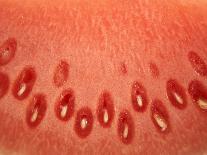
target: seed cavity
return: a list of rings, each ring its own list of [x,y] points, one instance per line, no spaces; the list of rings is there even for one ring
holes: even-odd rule
[[[30,122],[34,123],[37,119],[38,115],[38,111],[37,108],[35,108],[31,117]]]
[[[27,108],[26,117],[26,121],[28,125],[30,128],[34,128],[38,126],[43,119],[45,115],[47,107],[46,98],[45,100],[45,95],[43,94],[35,94],[31,100]]]
[[[93,116],[91,111],[88,107],[84,107],[79,110],[78,109],[77,115],[75,120],[75,124],[74,129],[77,135],[81,138],[86,138],[91,133],[93,125]]]
[[[153,78],[158,78],[160,73],[159,74],[159,70],[156,64],[152,62],[150,62],[149,65],[149,69]]]
[[[151,118],[153,122],[153,123],[158,131],[162,133],[167,133],[170,129],[169,117],[166,109],[163,104],[160,100],[157,99],[152,102],[151,111]]]
[[[56,87],[60,87],[64,85],[64,82],[65,84],[67,80],[69,75],[69,64],[65,61],[63,60],[62,59],[56,68],[54,72],[54,75],[53,80]]]
[[[125,144],[130,144],[132,142],[134,134],[134,123],[132,119],[132,117],[128,110],[122,110],[124,111],[120,112],[118,119],[118,135],[121,141]]]
[[[195,71],[197,73],[202,76],[206,76],[207,74],[207,66],[203,59],[196,53],[194,51],[190,51],[188,54],[188,58],[191,64],[191,65]]]
[[[176,100],[179,104],[184,104],[184,102],[182,98],[180,98],[182,97],[178,95],[180,94],[174,93],[173,94]]]
[[[147,106],[147,104],[148,104],[146,91],[142,84],[138,83],[140,82],[135,81],[132,86],[131,97],[133,107],[135,111],[140,112],[144,112]]]
[[[121,62],[120,67],[121,72],[123,75],[127,74],[127,66],[125,62]]]
[[[75,98],[75,96],[73,90],[69,88],[69,89],[63,91],[59,97],[58,97],[55,107],[55,111],[57,118],[63,121],[68,121],[72,116],[74,112]]]
[[[129,132],[129,130],[128,125],[125,125],[124,127],[123,134],[123,138],[126,139],[127,139]]]
[[[155,115],[153,116],[158,126],[160,127],[161,131],[165,131],[166,130],[168,126],[167,123],[164,118],[161,118],[163,117],[157,114],[153,114]]]
[[[61,118],[63,118],[67,115],[68,107],[69,106],[64,105],[66,106],[62,106],[61,109],[61,113],[60,114]]]
[[[24,83],[20,84],[20,87],[18,92],[17,93],[18,96],[21,96],[26,90],[26,85],[27,84]]]
[[[200,110],[205,111],[207,111],[207,89],[200,81],[196,80],[192,80],[189,84],[188,91],[193,101],[197,106]]]
[[[109,121],[109,116],[107,110],[104,110],[104,114],[103,121],[105,124]]]
[[[7,74],[0,72],[0,99],[4,97],[7,93],[9,88],[9,78]]]
[[[197,101],[200,108],[206,110],[207,110],[207,100],[205,99],[200,99]]]
[[[15,39],[14,38],[10,38],[6,40],[0,47],[0,66],[3,65],[5,65],[9,63],[13,58],[16,52],[17,47],[17,43]]]
[[[98,120],[101,126],[105,128],[110,127],[114,117],[114,109],[113,100],[111,94],[107,91],[106,90],[102,92],[99,98],[98,104],[97,113]]]
[[[87,127],[87,119],[85,118],[84,117],[81,121],[81,128],[84,129]]]
[[[170,100],[171,104],[179,109],[184,109],[187,105],[186,94],[184,89],[182,85],[181,87],[181,84],[178,83],[177,80],[173,79],[169,79],[167,82],[166,87],[168,99]]]
[[[34,68],[32,67],[28,67],[24,68],[18,76],[13,86],[13,91],[12,89],[14,97],[19,100],[23,100],[23,99],[27,98],[30,93],[31,92],[36,80],[36,73]]]
[[[137,98],[137,103],[139,106],[140,107],[144,106],[143,105],[143,100],[141,96],[142,95],[138,95]]]

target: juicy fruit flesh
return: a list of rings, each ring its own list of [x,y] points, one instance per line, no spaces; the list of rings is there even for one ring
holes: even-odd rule
[[[37,73],[37,80],[29,97],[23,101],[19,101],[12,97],[11,89],[1,101],[0,111],[1,113],[0,122],[2,122],[0,129],[1,141],[2,146],[20,152],[40,153],[51,152],[55,154],[59,152],[68,153],[94,153],[136,154],[151,153],[158,154],[162,152],[166,154],[202,152],[206,149],[206,143],[207,135],[204,131],[207,129],[205,116],[196,110],[189,96],[187,108],[182,111],[177,111],[169,102],[166,92],[166,83],[169,78],[177,79],[184,87],[186,91],[191,80],[197,79],[206,84],[205,77],[199,76],[188,59],[188,52],[192,50],[197,52],[199,56],[206,60],[207,42],[205,35],[207,31],[206,24],[207,17],[206,8],[194,5],[187,5],[178,1],[174,2],[153,0],[153,2],[141,1],[127,3],[114,1],[96,3],[92,1],[76,2],[61,2],[34,1],[24,3],[13,1],[2,2],[0,16],[1,21],[0,32],[0,42],[2,43],[9,37],[14,37],[18,44],[17,51],[14,58],[8,65],[1,67],[2,71],[6,72],[11,79],[10,86],[13,86],[17,76],[26,65],[34,66]],[[134,111],[131,104],[131,87],[134,81],[140,81],[146,89],[150,104],[156,98],[161,99],[168,111],[172,130],[166,135],[158,133],[154,126],[150,117],[150,105],[143,114]],[[41,91],[46,95],[48,105],[46,115],[36,130],[30,130],[25,123],[25,113],[29,102],[33,95]],[[96,120],[96,111],[99,94],[105,89],[111,92],[114,100],[115,114],[111,127],[107,129],[103,129]],[[55,102],[62,89],[72,88],[75,92],[76,104],[75,113],[68,122],[64,123],[56,118],[54,111]],[[134,136],[130,145],[124,146],[118,137],[117,128],[119,113],[124,109],[128,109],[134,121]],[[79,138],[74,130],[74,124],[78,110],[87,105],[91,110],[94,118],[93,127],[86,139]],[[55,67],[62,59],[67,60],[70,66],[69,78],[60,89],[55,87],[53,81]],[[158,77],[154,78],[148,68],[151,61],[159,67]],[[131,130],[124,130],[125,135]]]

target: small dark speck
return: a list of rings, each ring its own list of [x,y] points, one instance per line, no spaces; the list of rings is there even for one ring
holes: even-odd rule
[[[160,73],[159,74],[159,70],[156,64],[152,62],[150,62],[149,65],[149,69],[151,74],[153,78],[158,78]]]
[[[120,67],[121,72],[123,75],[127,74],[128,70],[127,72],[127,65],[123,62],[121,62]]]

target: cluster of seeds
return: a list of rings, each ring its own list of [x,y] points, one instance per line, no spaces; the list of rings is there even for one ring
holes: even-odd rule
[[[25,100],[31,94],[37,78],[35,67],[31,66],[27,66],[21,70],[12,87],[12,95],[18,100]],[[47,104],[46,95],[43,93],[36,93],[31,98],[27,107],[26,114],[26,122],[30,128],[36,128],[44,118],[47,111]],[[114,120],[115,110],[115,106],[111,92],[104,90],[99,97],[96,112],[99,124],[104,128],[110,128],[112,123]],[[74,115],[74,108],[76,103],[74,90],[71,88],[62,91],[55,102],[54,111],[59,121],[69,121]],[[153,123],[157,130],[162,133],[167,133],[170,129],[170,124],[168,112],[162,101],[158,99],[154,99],[150,105],[151,117]],[[80,138],[86,138],[92,131],[94,120],[91,108],[86,106],[78,110],[75,117],[74,130]],[[118,116],[117,132],[120,139],[124,144],[128,144],[133,140],[134,130],[134,123],[130,112],[126,109],[122,109]],[[166,83],[166,90],[168,98],[171,104],[178,109],[182,109],[186,108],[187,104],[186,94],[183,86],[175,79],[169,79]],[[131,88],[131,107],[137,112],[145,112],[149,104],[147,92],[143,84],[138,81],[133,81]],[[188,86],[188,92],[192,99],[192,100],[201,111],[207,111],[207,89],[199,80],[192,80]],[[7,65],[14,57],[17,50],[17,41],[13,38],[8,38],[0,47],[0,66]],[[70,67],[67,61],[61,60],[54,71],[53,82],[55,86],[59,88],[66,83],[69,75]],[[207,67],[204,61],[197,53],[190,51],[188,54],[188,59],[193,69],[201,76],[207,76]],[[6,73],[0,72],[0,98],[4,97],[8,93],[10,82],[8,75]],[[152,72],[153,77],[159,76],[159,70],[155,63],[150,63],[149,67]],[[124,71],[126,71],[126,66],[124,65]]]

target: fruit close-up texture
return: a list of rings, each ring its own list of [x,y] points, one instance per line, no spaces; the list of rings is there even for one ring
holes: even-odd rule
[[[5,155],[109,155],[203,155],[207,154],[207,2],[203,0],[113,0],[20,0],[0,0],[0,154]]]

